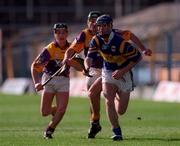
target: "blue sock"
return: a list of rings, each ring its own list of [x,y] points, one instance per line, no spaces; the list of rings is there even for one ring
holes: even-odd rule
[[[121,128],[119,127],[117,128],[113,128],[112,130],[115,135],[122,135],[121,132]]]

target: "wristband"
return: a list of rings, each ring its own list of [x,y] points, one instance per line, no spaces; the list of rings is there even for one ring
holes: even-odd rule
[[[147,52],[144,50],[141,52],[144,54]]]

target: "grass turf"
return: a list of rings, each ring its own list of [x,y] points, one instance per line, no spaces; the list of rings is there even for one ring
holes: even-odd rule
[[[115,142],[110,139],[110,137],[112,134],[110,126],[106,116],[104,104],[104,99],[102,99],[101,106],[101,119],[102,131],[97,135],[95,139],[87,139],[87,131],[89,127],[89,107],[87,98],[71,98],[69,103],[67,112],[64,117],[62,122],[58,126],[54,134],[54,138],[51,140],[46,140],[42,138],[42,134],[44,129],[49,121],[51,117],[44,118],[40,116],[39,109],[40,97],[37,95],[25,95],[21,96],[7,95],[0,94],[0,146],[111,146],[122,145],[131,146],[169,146],[169,145],[173,146],[180,145],[180,103],[170,103],[156,102],[140,100],[131,100],[126,114],[120,117],[120,121],[124,138],[124,141]]]

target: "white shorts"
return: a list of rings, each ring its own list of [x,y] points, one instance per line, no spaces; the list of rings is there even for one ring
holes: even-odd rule
[[[102,73],[101,69],[97,68],[90,68],[89,73],[89,74],[93,76],[94,77],[86,77],[86,83],[88,87],[89,85],[89,87],[94,83],[97,78],[101,77],[101,71]]]
[[[68,77],[60,76],[55,76],[44,86],[44,90],[47,92],[53,93],[60,92],[69,92],[69,86],[70,82],[69,84],[69,79]],[[44,73],[42,77],[42,83],[43,83],[48,79],[50,78],[50,75]]]
[[[130,72],[130,71],[123,75],[123,78],[122,78],[118,80],[117,80],[113,78],[112,77],[112,73],[113,71],[106,70],[102,70],[102,83],[109,83],[113,84],[117,86],[119,91],[128,92],[130,92],[134,90],[134,85],[133,81],[132,72]]]

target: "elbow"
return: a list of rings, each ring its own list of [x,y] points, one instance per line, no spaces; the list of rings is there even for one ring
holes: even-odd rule
[[[31,73],[34,69],[35,63],[33,62],[31,65]]]

